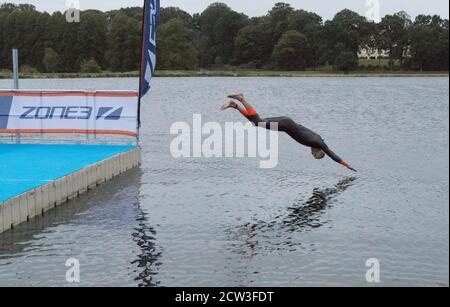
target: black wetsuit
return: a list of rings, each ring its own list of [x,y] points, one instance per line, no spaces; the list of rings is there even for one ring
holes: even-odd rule
[[[269,118],[261,119],[257,113],[253,115],[246,115],[246,118],[255,125],[270,130],[270,123],[278,123],[278,131],[285,132],[291,137],[299,143],[303,145],[308,147],[320,149],[324,151],[329,157],[335,161],[341,164],[346,162],[342,159],[332,151],[329,148],[321,136],[313,131],[297,123],[288,117],[281,117]]]

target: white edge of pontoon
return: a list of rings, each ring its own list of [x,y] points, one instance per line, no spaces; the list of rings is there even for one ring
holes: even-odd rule
[[[0,203],[0,233],[12,229],[20,224],[28,221],[34,217],[45,214],[48,211],[62,205],[101,184],[131,169],[139,166],[141,159],[141,147],[136,148],[91,165],[46,184]]]

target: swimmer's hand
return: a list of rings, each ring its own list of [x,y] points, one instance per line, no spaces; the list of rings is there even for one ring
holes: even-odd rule
[[[354,172],[358,172],[357,170],[350,166],[348,162],[344,161],[342,161],[341,164],[350,170]]]
[[[358,172],[358,171],[349,165],[345,166],[350,170],[354,172]]]

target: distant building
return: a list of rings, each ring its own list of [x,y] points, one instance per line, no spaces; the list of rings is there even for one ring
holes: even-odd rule
[[[389,53],[387,51],[383,50],[379,50],[375,48],[363,48],[359,50],[358,56],[359,58],[372,59],[387,58],[389,57]]]

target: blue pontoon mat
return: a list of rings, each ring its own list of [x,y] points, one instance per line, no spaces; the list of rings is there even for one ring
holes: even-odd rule
[[[83,145],[44,145],[0,144],[0,202],[4,201],[46,184],[96,163],[112,157],[118,154],[129,151],[135,148],[134,146]]]

